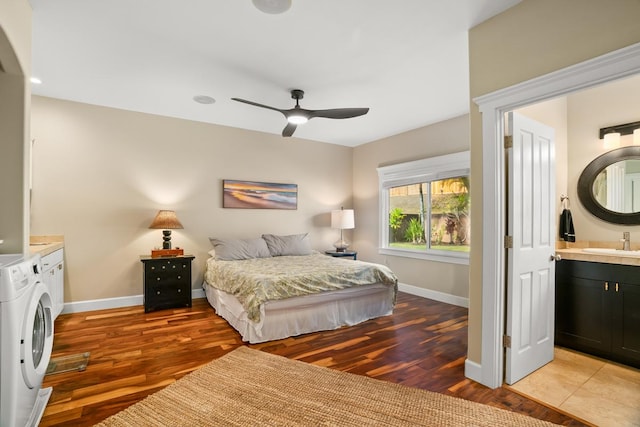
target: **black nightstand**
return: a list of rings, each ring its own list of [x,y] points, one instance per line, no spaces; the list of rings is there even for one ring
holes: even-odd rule
[[[340,252],[333,250],[328,250],[324,253],[333,257],[352,257],[354,261],[355,260],[357,259],[357,252],[355,251],[346,251]]]
[[[184,256],[153,258],[149,256],[141,256],[140,259],[144,266],[144,304],[145,312],[168,308],[185,307],[191,307],[192,303],[191,290],[191,262],[195,257],[191,255],[184,255]]]

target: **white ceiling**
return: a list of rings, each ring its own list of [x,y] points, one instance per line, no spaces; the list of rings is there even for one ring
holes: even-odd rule
[[[295,137],[349,146],[354,146],[465,114],[469,107],[468,60],[468,29],[516,4],[521,0],[295,0],[288,11],[279,15],[266,14],[255,8],[250,0],[30,0],[33,10],[33,74],[44,82],[32,88],[33,94],[259,131],[280,135],[286,123],[284,116],[277,112],[231,101],[233,96],[284,109],[294,107],[289,91],[298,87],[306,92],[300,106],[310,109],[369,107],[371,111],[365,116],[342,120],[316,118],[296,129]],[[216,99],[215,104],[205,105],[192,101],[195,95],[207,95]]]

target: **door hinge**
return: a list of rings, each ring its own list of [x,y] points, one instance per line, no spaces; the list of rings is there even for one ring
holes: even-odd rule
[[[513,248],[513,237],[508,235],[504,237],[504,248],[509,249],[509,248]]]
[[[508,135],[504,137],[504,148],[507,149],[512,148],[513,146],[513,136]]]
[[[511,348],[511,337],[507,335],[504,335],[503,338],[503,347],[507,348]]]

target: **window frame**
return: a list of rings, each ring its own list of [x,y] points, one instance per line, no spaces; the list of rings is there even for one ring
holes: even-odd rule
[[[396,164],[377,168],[379,184],[379,212],[380,216],[379,245],[378,253],[388,255],[457,264],[469,265],[469,253],[440,250],[427,248],[426,251],[416,251],[405,249],[393,248],[389,246],[389,211],[390,205],[389,190],[394,187],[423,183],[464,176],[470,176],[470,150],[456,153]],[[431,212],[431,203],[429,198],[428,212]]]

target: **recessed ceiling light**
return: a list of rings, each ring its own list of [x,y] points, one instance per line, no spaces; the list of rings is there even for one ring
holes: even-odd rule
[[[291,0],[252,0],[255,7],[261,11],[268,14],[278,14],[286,12],[290,8],[292,3]]]
[[[31,83],[34,84],[41,84],[42,82],[39,78],[35,77],[31,77],[30,80]]]
[[[215,99],[209,96],[203,95],[198,95],[193,97],[193,100],[198,103],[203,104],[211,104],[215,103]]]

